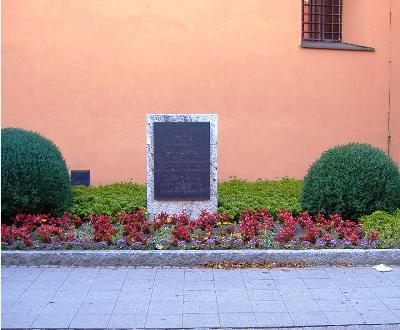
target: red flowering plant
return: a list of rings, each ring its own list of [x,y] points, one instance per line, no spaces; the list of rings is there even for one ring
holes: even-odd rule
[[[259,235],[263,234],[267,231],[272,230],[273,226],[273,217],[270,215],[268,210],[259,209],[255,211],[244,211],[241,215],[239,221],[239,229],[243,242],[255,241]]]
[[[82,224],[83,223],[82,219],[78,216],[74,215],[70,213],[65,213],[63,216],[55,218],[50,218],[48,222],[49,224],[62,228],[66,230],[71,229],[72,226],[76,228],[79,228]]]
[[[20,228],[25,227],[27,231],[31,232],[38,227],[43,224],[48,224],[52,219],[49,215],[43,214],[34,215],[26,214],[18,214],[15,216],[14,225],[18,228]]]
[[[3,231],[7,238],[11,240],[22,240],[25,246],[31,246],[33,242],[31,237],[30,235],[30,231],[29,227],[25,226],[18,228],[14,225],[10,226],[8,230],[2,226],[2,240],[3,238]]]
[[[62,237],[62,232],[61,228],[54,225],[42,224],[39,228],[38,226],[37,232],[40,240],[45,243],[50,243],[51,241],[51,237],[52,235],[56,235],[59,239]]]
[[[312,217],[310,216],[308,212],[304,212],[298,215],[298,221],[304,232],[304,233],[300,238],[300,240],[304,242],[308,242],[312,244],[316,243],[317,238],[319,238],[321,234],[321,230],[320,229],[316,224]]]
[[[228,214],[221,214],[204,211],[195,219],[191,219],[185,213],[172,215],[161,213],[149,221],[144,210],[119,214],[113,218],[106,215],[92,216],[82,225],[82,219],[74,215],[67,213],[60,217],[52,217],[48,215],[35,215],[21,214],[17,215],[12,226],[1,225],[3,247],[12,248],[19,248],[22,241],[26,247],[32,245],[39,247],[38,243],[53,244],[73,243],[75,247],[86,248],[95,242],[106,242],[102,245],[112,245],[122,249],[124,245],[142,249],[146,248],[213,249],[218,248],[222,249],[283,247],[288,248],[309,246],[324,247],[378,246],[378,232],[374,231],[366,233],[363,229],[362,225],[350,220],[345,220],[339,215],[335,214],[328,217],[321,214],[313,216],[306,212],[301,213],[296,217],[290,212],[281,209],[275,218],[266,208],[249,211],[243,211],[240,215],[238,223],[231,222]]]
[[[377,241],[378,239],[378,232],[374,230],[372,230],[369,234],[369,235],[368,239],[370,243],[373,242]]]
[[[180,225],[179,225],[175,227],[172,232],[174,242],[177,241],[183,240],[187,242],[189,242],[191,238],[190,239],[191,230],[190,226]]]
[[[171,223],[171,219],[170,219],[168,214],[164,212],[161,212],[161,213],[156,216],[155,216],[154,220],[152,224],[154,229],[157,230],[159,229],[166,224]]]
[[[170,217],[171,219],[171,224],[173,225],[180,226],[184,226],[189,224],[190,223],[190,219],[188,215],[185,213],[181,213],[179,214],[175,214]]]
[[[112,236],[116,233],[116,229],[115,228],[112,224],[110,218],[106,215],[102,215],[100,216],[92,216],[89,218],[92,224],[94,231],[94,240],[98,242],[106,242],[109,244],[113,243],[112,242]]]
[[[283,227],[280,229],[278,234],[275,238],[275,240],[281,243],[286,243],[294,239],[296,235],[296,229],[295,227],[297,223],[297,219],[289,212],[284,210],[280,210],[278,213],[280,222],[283,223]]]
[[[150,223],[146,219],[146,213],[142,210],[137,210],[139,211],[117,215],[116,219],[115,219],[117,223],[121,223],[123,227],[123,233],[125,237],[125,241],[128,245],[134,242],[139,242],[144,245],[147,241],[145,235],[150,233]]]
[[[226,215],[220,215],[216,213],[210,213],[205,210],[203,210],[198,218],[190,222],[190,225],[192,229],[197,229],[204,230],[209,229],[215,227],[218,222],[224,222],[226,218]]]
[[[15,238],[13,227],[9,226],[5,225],[7,224],[2,224],[1,227],[1,241],[7,243],[8,243],[12,242]]]

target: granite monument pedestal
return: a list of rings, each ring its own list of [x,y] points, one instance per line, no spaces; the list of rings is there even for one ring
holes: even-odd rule
[[[172,214],[187,213],[192,219],[198,217],[203,209],[212,212],[217,212],[217,115],[213,114],[148,114],[147,119],[147,206],[150,219],[162,212]]]

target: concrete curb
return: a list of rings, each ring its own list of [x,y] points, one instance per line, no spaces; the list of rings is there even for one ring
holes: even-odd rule
[[[1,261],[3,265],[8,266],[14,265],[19,266],[42,266],[47,265],[70,266],[87,266],[91,267],[106,266],[129,266],[133,267],[148,266],[169,266],[174,267],[197,266],[207,263],[235,262],[256,263],[275,263],[279,264],[302,263],[312,266],[329,266],[350,264],[356,266],[366,266],[379,264],[400,265],[400,249],[376,249],[372,250],[352,249],[327,249],[323,250],[198,250],[134,251],[130,250],[74,251],[59,250],[49,251],[1,251]]]

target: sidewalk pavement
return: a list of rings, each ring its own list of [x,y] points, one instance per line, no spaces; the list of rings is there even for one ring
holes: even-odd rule
[[[278,327],[340,325],[368,325],[367,329],[399,329],[388,324],[400,324],[400,267],[394,267],[392,272],[380,273],[369,267],[339,268],[334,267],[294,269],[247,269],[225,270],[216,269],[138,268],[9,267],[2,267],[2,277],[1,324],[3,328],[137,328],[262,327]],[[336,329],[348,329],[341,326]]]

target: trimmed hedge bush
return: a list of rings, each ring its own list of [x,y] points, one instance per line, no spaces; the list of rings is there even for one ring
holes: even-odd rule
[[[248,182],[234,178],[230,181],[219,183],[218,188],[219,193],[218,206],[218,211],[223,213],[228,212],[232,218],[237,218],[242,210],[252,210],[260,208],[269,208],[274,215],[279,209],[285,209],[297,214],[301,209],[299,199],[302,185],[302,181],[291,179],[285,179],[277,181],[264,181]],[[87,187],[81,186],[77,187],[73,187],[73,205],[70,211],[74,214],[85,217],[92,215],[99,215],[104,214],[112,216],[122,212],[127,212],[146,208],[146,187],[142,185],[130,183],[119,183],[110,185]]]
[[[2,194],[1,200],[3,221],[10,222],[12,217],[18,213],[28,213],[32,214],[43,213],[47,213],[59,215],[63,212],[68,210],[71,204],[71,187],[69,173],[64,159],[61,153],[55,144],[37,133],[16,128],[6,128],[1,130],[1,148],[2,153],[1,158],[2,166],[1,170],[2,182],[1,190]]]
[[[91,215],[103,215],[114,216],[120,213],[133,211],[146,208],[146,186],[132,183],[117,183],[108,185],[85,187],[87,186],[81,186],[73,187],[73,204],[71,210],[72,213],[83,217],[87,217]]]
[[[319,213],[328,214],[338,213],[345,217],[352,219],[358,219],[361,215],[370,214],[376,210],[380,210],[392,212],[400,206],[400,173],[396,164],[383,152],[379,149],[366,144],[352,143],[346,145],[336,146],[324,152],[321,156],[310,168],[305,176],[301,202],[302,208],[313,214]]]
[[[265,208],[270,210],[272,214],[276,215],[276,212],[282,209],[288,210],[290,212],[296,214],[301,211],[300,200],[300,196],[303,182],[300,180],[285,178],[281,180],[258,180],[254,182],[249,182],[236,178],[232,178],[231,180],[224,182],[218,184],[218,212],[228,212],[232,218],[238,218],[240,214],[243,210],[254,210],[260,208]]]
[[[363,223],[364,230],[367,232],[374,230],[377,231],[384,247],[396,247],[400,246],[400,208],[395,213],[391,214],[383,211],[377,211],[367,216],[361,217],[360,221]]]

